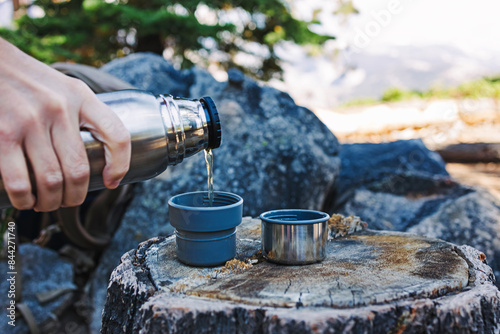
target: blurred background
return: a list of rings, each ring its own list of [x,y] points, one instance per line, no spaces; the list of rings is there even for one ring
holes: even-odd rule
[[[351,102],[367,102],[385,97],[385,100],[398,99],[397,88],[403,96],[414,90],[421,93],[452,87],[486,77],[494,77],[500,70],[500,33],[494,26],[500,7],[500,3],[483,0],[476,2],[444,0],[437,3],[427,0],[418,1],[404,0],[335,0],[210,1],[206,3],[199,1],[178,1],[158,0],[154,1],[74,0],[0,0],[0,15],[1,35],[37,58],[48,63],[56,61],[72,61],[99,66],[114,58],[141,51],[160,53],[177,66],[184,68],[195,65],[205,67],[220,80],[225,80],[225,69],[236,67],[259,80],[266,81],[289,92],[298,102],[312,108],[333,108]]]
[[[352,186],[336,201],[356,209],[355,215],[370,216],[384,228],[388,226],[431,226],[429,235],[462,244],[483,245],[490,254],[500,254],[497,237],[499,206],[481,193],[460,187],[458,193],[445,182],[443,175],[425,175],[436,172],[417,158],[422,151],[414,141],[385,145],[346,145],[352,143],[379,143],[418,138],[429,148],[439,153],[446,163],[446,169],[454,179],[465,185],[483,186],[500,200],[500,31],[497,27],[500,2],[489,0],[418,0],[214,0],[205,2],[197,0],[0,0],[0,36],[44,63],[71,62],[99,67],[115,59],[139,52],[149,52],[161,55],[179,71],[195,66],[206,69],[219,81],[228,80],[228,69],[237,69],[264,85],[270,85],[289,94],[297,103],[312,110],[340,141],[340,155],[346,152],[359,164],[344,164],[343,171],[352,172],[352,179],[342,176],[344,183],[356,183],[364,170],[378,182],[380,168],[387,163],[392,175],[357,200],[357,186]],[[149,232],[136,230],[137,217],[153,232],[156,225],[151,223],[165,202],[150,197],[161,191],[165,197],[170,193],[163,189],[182,189],[191,183],[179,182],[180,188],[168,183],[144,192],[134,211],[124,225],[130,235],[116,242],[117,246],[102,257],[92,279],[84,276],[96,268],[82,260],[86,268],[79,275],[79,285],[98,287],[95,291],[82,293],[77,317],[68,311],[65,325],[78,324],[67,333],[98,332],[109,274],[124,251],[121,247],[138,241]],[[286,150],[267,139],[241,152],[286,153],[282,161],[298,161],[309,167],[310,159],[288,159],[297,142],[287,139]],[[320,135],[321,152],[313,152],[324,166],[338,146],[334,138]],[[274,179],[270,187],[295,185],[286,168],[276,163],[277,175],[284,175],[284,183]],[[327,130],[311,116],[307,128],[313,134]],[[246,160],[231,157],[245,166],[259,167],[249,153]],[[91,332],[80,318],[93,319]],[[231,178],[241,172],[232,167],[226,178]],[[434,164],[435,154],[425,151],[425,157]],[[401,187],[397,193],[385,193],[385,188]],[[437,219],[429,220],[421,211],[425,209]],[[181,169],[171,175],[177,184]],[[280,117],[280,123],[286,131],[289,124]],[[441,219],[437,209],[447,212]],[[328,165],[328,172],[339,167]],[[253,185],[248,191],[258,192]],[[294,118],[302,125],[303,119]]]
[[[499,107],[497,102],[500,90],[500,30],[494,29],[500,9],[500,3],[486,0],[470,1],[461,0],[421,1],[401,0],[220,0],[205,2],[194,0],[180,1],[158,0],[0,0],[0,35],[43,62],[70,61],[99,67],[113,59],[135,52],[153,52],[162,55],[180,69],[196,65],[207,69],[217,80],[226,81],[228,68],[238,68],[244,73],[290,94],[298,104],[308,107],[326,124],[343,143],[391,141],[401,139],[422,138],[427,146],[440,152],[448,162],[479,162],[482,169],[497,176],[500,157]],[[456,158],[456,144],[464,153]]]

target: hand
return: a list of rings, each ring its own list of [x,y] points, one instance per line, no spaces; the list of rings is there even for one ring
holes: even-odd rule
[[[12,205],[18,209],[34,209],[38,211],[51,211],[63,206],[73,206],[80,205],[87,194],[90,170],[88,160],[80,134],[81,127],[89,130],[104,146],[106,163],[103,173],[104,185],[109,188],[116,188],[128,170],[131,152],[130,135],[116,114],[96,97],[93,93],[82,81],[66,76],[25,54],[11,44],[0,38],[0,174]],[[29,178],[30,167],[34,174],[36,185],[35,195]]]

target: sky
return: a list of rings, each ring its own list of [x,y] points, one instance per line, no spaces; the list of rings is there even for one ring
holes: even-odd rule
[[[12,1],[4,0],[0,0],[0,27],[6,27],[10,26],[12,18],[12,14],[13,8]]]
[[[336,1],[320,0],[294,0],[293,5],[294,14],[306,20],[311,18],[312,10],[322,8],[319,18],[322,22],[321,26],[315,28],[318,32],[329,33],[338,38],[326,56],[311,58],[303,51],[294,49],[290,46],[284,48],[284,57],[293,58],[285,71],[285,84],[273,83],[278,87],[286,90],[299,102],[312,107],[317,106],[325,108],[332,107],[349,100],[365,97],[378,97],[388,88],[396,86],[402,88],[424,90],[436,85],[453,85],[487,75],[500,74],[500,30],[498,26],[500,13],[500,1],[488,0],[438,0],[353,0],[354,5],[361,14],[350,16],[346,24],[341,24],[338,16],[331,15],[336,7]],[[332,56],[334,49],[341,50],[336,56]]]
[[[390,2],[400,4],[400,13],[393,15],[388,26],[383,28],[380,34],[372,42],[376,45],[391,45],[395,44],[404,45],[418,45],[449,44],[470,52],[487,51],[500,51],[500,30],[497,26],[500,12],[500,2],[492,0],[467,1],[459,0],[441,0],[437,1],[425,0],[403,0],[399,1],[375,0],[364,0],[353,2],[360,10],[361,14],[354,24],[362,28],[366,28],[366,23],[374,19],[374,13],[383,10],[387,10]]]
[[[310,19],[312,10],[319,8],[323,8],[320,18],[324,27],[324,32],[338,36],[341,40],[350,39],[357,29],[363,30],[367,29],[367,24],[371,21],[377,22],[377,13],[390,10],[391,6],[398,9],[397,13],[392,13],[387,26],[382,27],[381,31],[376,37],[372,38],[371,45],[390,45],[397,44],[401,45],[414,44],[453,44],[458,47],[469,50],[476,49],[484,49],[500,51],[500,43],[495,43],[500,36],[500,30],[496,26],[500,12],[500,2],[493,0],[479,0],[475,1],[463,0],[441,0],[437,1],[425,0],[354,0],[353,3],[360,13],[350,17],[347,29],[338,25],[338,19],[329,14],[336,9],[336,2],[327,0],[295,0],[296,15],[301,16],[305,19]]]

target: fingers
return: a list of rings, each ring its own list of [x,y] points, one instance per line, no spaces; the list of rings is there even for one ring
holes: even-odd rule
[[[60,166],[64,180],[63,189],[63,197],[62,206],[68,207],[77,206],[83,203],[87,194],[89,182],[90,170],[88,159],[83,142],[81,138],[77,120],[72,122],[62,117],[54,125],[51,132],[52,143],[59,161]]]
[[[63,199],[63,176],[59,161],[52,146],[50,134],[48,130],[34,128],[27,136],[25,140],[25,150],[34,173],[36,184],[36,203],[34,207],[35,211],[53,211],[60,207]]]
[[[91,131],[95,138],[104,143],[106,164],[103,173],[104,185],[110,188],[116,187],[128,170],[130,161],[130,135],[114,112],[97,98],[85,84],[79,80],[67,77],[30,57],[0,38],[0,101],[0,172],[4,186],[13,205],[20,209],[28,209],[34,206],[37,210],[46,211],[57,209],[60,205],[71,206],[80,204],[84,199],[89,183],[89,165],[79,130],[81,125]],[[34,183],[30,184],[29,169],[30,165],[34,176]],[[32,192],[36,185],[36,195]]]
[[[97,140],[103,143],[104,147],[106,164],[103,173],[104,186],[111,189],[117,187],[127,172],[129,168],[131,153],[130,134],[119,118],[110,108],[93,96],[93,98],[86,99],[81,107],[80,118],[81,126],[89,130]]]
[[[22,146],[18,143],[4,142],[0,148],[0,170],[4,187],[11,203],[15,208],[20,210],[31,209],[35,204],[36,199],[33,194],[26,161]]]
[[[4,130],[0,135],[4,140],[0,143],[0,170],[5,187],[12,205],[19,209],[29,209],[33,208],[38,211],[53,211],[61,206],[77,206],[83,202],[87,193],[90,173],[88,160],[83,143],[80,136],[77,113],[66,113],[63,108],[58,107],[59,111],[54,119],[52,125],[33,121],[29,117],[25,117],[17,131]],[[35,199],[28,172],[27,164],[31,166],[36,187],[36,199]]]

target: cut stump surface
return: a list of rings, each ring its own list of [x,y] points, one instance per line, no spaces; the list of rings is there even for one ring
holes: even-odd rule
[[[109,283],[107,300],[103,316],[103,333],[173,332],[192,333],[270,333],[387,332],[486,333],[500,332],[500,293],[492,283],[494,279],[491,269],[484,262],[484,254],[468,246],[458,246],[439,240],[398,232],[363,231],[328,242],[326,259],[319,263],[302,266],[282,266],[265,261],[260,254],[260,220],[245,218],[238,229],[237,258],[222,267],[210,268],[197,268],[184,265],[175,258],[175,237],[151,239],[124,255],[121,263],[114,271]]]

